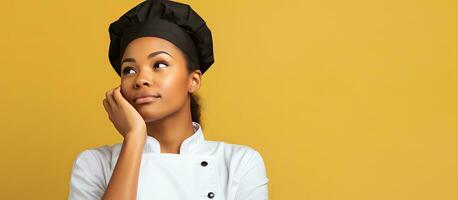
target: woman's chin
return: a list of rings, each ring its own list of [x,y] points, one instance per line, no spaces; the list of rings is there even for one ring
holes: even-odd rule
[[[156,111],[157,112],[152,112],[151,109],[139,108],[137,108],[138,113],[141,115],[145,122],[155,121],[161,118],[161,115]]]
[[[142,103],[140,104],[133,104],[134,108],[140,113],[147,113],[152,111],[150,110],[157,110],[157,107],[156,109],[154,103]]]
[[[146,123],[159,120],[161,117],[157,115],[142,115],[143,118],[145,122]]]

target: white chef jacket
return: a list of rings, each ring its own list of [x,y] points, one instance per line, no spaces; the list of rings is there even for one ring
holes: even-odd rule
[[[249,146],[234,144],[230,144],[220,141],[213,141],[205,140],[200,124],[196,122],[192,122],[195,133],[184,140],[180,147],[180,154],[160,153],[160,144],[153,136],[147,136],[142,157],[138,181],[137,200],[196,200],[200,199],[227,200],[268,200],[268,179],[266,175],[266,170],[263,159],[258,151]],[[87,149],[79,153],[74,161],[70,179],[69,200],[100,200],[106,189],[120,153],[122,142],[110,146],[106,145]]]

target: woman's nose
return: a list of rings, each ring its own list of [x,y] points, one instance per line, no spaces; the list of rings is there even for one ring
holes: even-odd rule
[[[143,79],[138,81],[137,81],[135,85],[136,88],[138,88],[142,86],[150,86],[150,83],[147,81]]]
[[[135,87],[137,88],[145,86],[149,86],[151,85],[152,73],[151,73],[146,70],[141,70],[138,74],[135,83]]]

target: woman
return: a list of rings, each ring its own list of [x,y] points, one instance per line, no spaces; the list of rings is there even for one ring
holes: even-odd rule
[[[203,74],[214,63],[211,32],[200,16],[188,5],[170,1],[154,0],[141,3],[130,10],[109,26],[110,40],[109,56],[111,64],[122,80],[120,86],[107,91],[103,104],[110,120],[124,139],[122,143],[87,149],[79,153],[74,163],[70,180],[69,200],[114,199],[184,200],[207,199],[230,200],[260,200],[268,199],[268,181],[263,160],[259,152],[248,146],[205,140],[200,122],[200,114],[198,100],[194,94],[199,90]]]

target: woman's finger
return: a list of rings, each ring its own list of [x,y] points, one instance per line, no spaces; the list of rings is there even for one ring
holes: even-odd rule
[[[111,89],[110,94],[110,96],[115,104],[116,106],[117,104],[117,102],[113,95],[116,88],[112,88],[114,89]]]
[[[105,94],[106,96],[106,100],[107,100],[109,105],[111,109],[111,111],[116,108],[116,104],[114,100],[113,99],[112,94],[111,96],[112,89],[108,90]]]
[[[103,100],[103,105],[107,113],[111,115],[112,113],[111,107],[110,106],[106,98],[104,99]]]
[[[108,117],[110,120],[111,121],[112,121],[111,114],[112,116],[112,111],[107,100],[105,98],[103,101],[103,105],[108,115]]]
[[[117,103],[119,105],[125,102],[126,101],[124,97],[122,95],[120,91],[120,87],[116,87],[118,88],[115,88],[113,92],[113,96]]]

